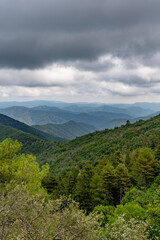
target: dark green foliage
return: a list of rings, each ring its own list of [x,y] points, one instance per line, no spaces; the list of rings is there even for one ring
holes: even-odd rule
[[[125,166],[129,169],[130,169],[132,162],[132,158],[131,153],[129,149],[127,149],[126,152],[124,160],[125,164]]]
[[[109,204],[113,203],[113,193],[115,189],[117,183],[116,179],[117,175],[116,177],[116,172],[114,168],[111,164],[107,164],[103,169],[102,173],[103,185],[105,196],[105,204]]]
[[[58,188],[58,183],[59,185],[58,178],[53,176],[54,175],[49,174],[51,175],[47,175],[44,179],[43,177],[42,184],[42,185],[46,190],[47,188],[47,192],[53,196],[55,197],[53,198],[58,198],[59,193]]]
[[[64,191],[66,192],[64,192],[66,196],[74,195],[77,182],[77,179],[79,172],[77,168],[73,168],[72,171],[68,172],[64,178],[63,180],[64,186]]]
[[[91,180],[90,189],[91,187],[92,197],[92,203],[94,208],[95,206],[105,204],[105,198],[106,194],[105,192],[103,179],[101,175],[100,175],[96,172],[95,172]]]
[[[116,170],[117,178],[118,189],[119,195],[119,199],[121,203],[121,200],[126,191],[129,189],[130,185],[130,177],[128,171],[128,170],[125,166],[125,165],[121,163],[117,166]]]
[[[147,148],[142,148],[144,149],[138,149],[135,153],[136,156],[132,166],[132,175],[135,181],[140,185],[145,185],[149,180],[153,179],[155,175],[154,170],[155,162],[156,164],[154,156],[151,150]]]
[[[92,210],[93,210],[92,196],[91,185],[91,180],[93,176],[93,167],[91,165],[87,165],[81,172],[78,177],[77,181],[75,197],[75,200],[79,202],[80,206],[80,208],[85,209],[87,212],[88,213]]]
[[[115,167],[119,164],[124,162],[123,157],[123,156],[120,150],[118,150],[112,155],[111,160],[111,161],[114,167]]]

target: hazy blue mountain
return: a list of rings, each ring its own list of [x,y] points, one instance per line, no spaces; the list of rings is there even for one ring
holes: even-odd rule
[[[0,113],[4,114],[12,118],[16,119],[29,125],[45,125],[50,123],[55,124],[62,124],[69,121],[80,122],[91,125],[95,126],[96,129],[101,130],[108,128],[113,128],[117,126],[120,126],[125,123],[128,119],[133,122],[139,119],[147,119],[153,115],[153,116],[157,115],[155,111],[147,108],[145,109],[134,104],[120,104],[112,105],[88,104],[82,103],[84,104],[71,104],[67,106],[61,108],[54,106],[49,106],[43,105],[30,108],[25,107],[21,106],[12,107],[0,109]]]
[[[131,119],[131,116],[127,114],[121,113],[106,112],[100,111],[95,111],[87,113],[76,113],[52,107],[41,106],[37,108],[16,107],[12,107],[4,109],[0,109],[0,113],[1,113],[18,120],[25,123],[29,125],[42,125],[50,123],[59,124],[64,123],[71,120],[78,122],[82,122],[91,125],[95,126],[98,129],[102,129],[103,124],[114,119]]]
[[[33,125],[37,124],[40,125],[50,123],[61,123],[65,122],[65,121],[52,113],[48,112],[47,114],[46,111],[40,110],[35,110],[31,108],[29,108],[16,106],[14,107],[7,108],[3,109],[0,109],[0,113],[4,114],[10,117],[25,123],[29,125]]]
[[[132,106],[133,107],[139,107],[143,109],[148,109],[154,111],[152,112],[160,111],[160,103],[152,102],[154,103],[144,102],[136,102],[138,103],[128,104],[112,104],[112,106],[120,108],[124,108],[124,109],[128,108]]]
[[[160,103],[155,103],[157,102],[151,103],[143,102],[145,103],[139,102],[141,103],[135,103],[132,105],[137,106],[138,106],[145,109],[149,108],[153,110],[154,111],[160,111]]]
[[[35,107],[43,105],[52,106],[59,107],[63,107],[71,105],[72,104],[58,101],[54,101],[40,100],[37,100],[33,101],[29,101],[19,102],[15,101],[5,102],[0,102],[0,108],[6,108],[16,106],[20,106],[27,107],[32,108],[30,107]]]
[[[0,108],[4,108],[16,106],[22,106],[32,108],[30,107],[44,106],[44,105],[52,107],[62,108],[66,108],[71,106],[71,108],[75,105],[79,107],[81,107],[85,109],[86,107],[93,108],[107,106],[118,108],[122,108],[123,109],[133,107],[139,107],[143,109],[149,109],[153,111],[160,111],[160,103],[155,103],[157,102],[152,103],[148,102],[139,102],[131,104],[116,104],[98,103],[94,103],[80,102],[70,103],[59,101],[55,101],[39,100],[36,100],[32,101],[27,101],[19,102],[15,101],[5,102],[0,102]],[[98,111],[102,110],[103,109],[99,109]],[[70,109],[65,109],[68,110]]]
[[[29,126],[24,123],[20,122],[5,115],[1,114],[0,115],[0,124],[5,125],[3,126],[8,126],[13,128],[24,132],[24,133],[28,133],[40,138],[44,140],[60,141],[64,141],[65,140],[61,138],[53,135],[54,134],[50,135],[49,133],[44,133],[44,132]],[[8,137],[8,135],[5,136]]]
[[[65,110],[78,113],[85,112],[85,113],[96,112],[100,111],[107,112],[120,113],[127,114],[134,118],[136,117],[148,115],[153,113],[154,111],[150,109],[144,109],[140,107],[136,106],[129,106],[123,107],[123,105],[120,105],[119,107],[118,103],[116,106],[108,105],[94,106],[95,107],[91,106],[86,106],[72,105],[64,108]]]
[[[102,111],[107,112],[122,113],[126,113],[126,111],[122,109],[122,110],[118,108],[110,106],[111,105],[107,105],[93,106],[89,106],[83,105],[85,106],[78,105],[74,104],[76,105],[72,105],[64,108],[64,110],[65,110],[77,113],[86,113],[93,112]]]
[[[70,140],[76,138],[77,136],[81,136],[95,131],[98,130],[93,126],[88,124],[82,123],[78,123],[74,121],[69,121],[63,124],[53,124],[39,125],[33,126],[33,127],[46,133],[52,134],[62,138]]]

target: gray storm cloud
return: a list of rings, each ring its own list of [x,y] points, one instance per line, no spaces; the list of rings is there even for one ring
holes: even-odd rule
[[[0,4],[0,67],[27,68],[37,68],[57,61],[80,60],[92,60],[97,58],[103,54],[112,54],[116,56],[127,57],[134,55],[147,56],[151,55],[160,50],[159,39],[160,41],[160,34],[159,30],[160,18],[159,12],[160,6],[160,1],[156,0],[137,0],[133,1],[129,0],[98,0],[100,1],[84,0],[80,1],[74,0],[37,0],[33,1],[29,0],[2,0]]]
[[[44,88],[44,97],[52,97],[52,93],[60,99],[63,100],[68,97],[75,98],[83,95],[85,99],[93,100],[97,99],[110,101],[112,96],[119,101],[119,97],[129,97],[139,96],[140,101],[145,95],[152,96],[160,91],[160,70],[159,66],[160,56],[160,13],[159,15],[160,4],[159,0],[86,0],[13,0],[1,0],[0,6],[0,97],[15,96],[15,91],[20,97],[27,96],[35,96],[38,98],[42,96],[42,88]],[[13,86],[19,90],[12,91]]]

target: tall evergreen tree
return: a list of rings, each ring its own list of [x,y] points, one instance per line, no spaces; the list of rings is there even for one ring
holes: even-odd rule
[[[140,148],[142,149],[138,149],[137,152],[135,152],[136,157],[134,157],[135,161],[133,163],[132,170],[132,174],[133,178],[137,183],[141,185],[145,185],[148,181],[154,178],[155,174],[154,170],[155,164],[156,163],[154,155],[150,149],[146,148]]]
[[[91,187],[92,199],[92,200],[94,207],[98,205],[102,205],[104,204],[105,196],[105,190],[103,186],[103,180],[101,176],[101,174],[100,176],[97,172],[93,175],[90,186]]]
[[[103,183],[103,187],[105,192],[105,203],[107,204],[111,204],[113,199],[113,192],[116,185],[116,173],[114,168],[111,164],[107,164],[104,168],[102,172]]]
[[[121,200],[125,192],[129,189],[130,183],[130,179],[128,171],[124,164],[119,164],[116,169],[117,176],[117,180],[118,184],[119,193],[120,203],[121,201]]]
[[[132,158],[131,153],[129,149],[127,149],[126,152],[124,161],[125,163],[125,167],[126,165],[127,169],[130,169],[132,162]]]
[[[111,160],[111,161],[114,167],[115,167],[119,164],[124,162],[123,155],[121,151],[119,150],[118,150],[112,155]]]
[[[93,210],[92,196],[91,187],[90,188],[92,178],[94,173],[93,171],[93,167],[91,165],[87,165],[81,172],[78,177],[77,182],[75,194],[75,200],[79,202],[80,206],[80,208],[86,210],[87,214],[88,213]]]
[[[74,193],[77,181],[78,171],[78,169],[74,168],[76,169],[72,169],[72,171],[68,172],[63,180],[65,190],[65,194],[66,196],[73,195]]]

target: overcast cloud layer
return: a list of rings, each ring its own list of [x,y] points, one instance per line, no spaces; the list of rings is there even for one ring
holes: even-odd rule
[[[160,0],[154,0],[62,0],[2,0],[0,3],[0,101],[13,100],[19,100],[44,99],[68,101],[91,101],[114,102],[156,101],[160,101],[160,18]]]

